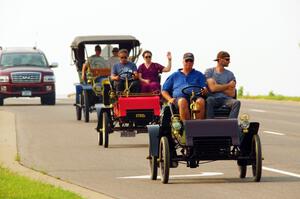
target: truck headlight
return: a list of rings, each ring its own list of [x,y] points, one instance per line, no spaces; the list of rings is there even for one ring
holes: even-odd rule
[[[9,82],[9,76],[0,76],[0,82]]]
[[[44,81],[45,82],[55,82],[55,77],[52,75],[48,75],[50,76],[44,76],[43,82]]]

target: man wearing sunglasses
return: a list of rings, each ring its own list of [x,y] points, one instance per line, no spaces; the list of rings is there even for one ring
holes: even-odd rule
[[[178,107],[179,111],[180,119],[183,120],[189,120],[190,118],[189,105],[189,101],[188,96],[182,93],[182,89],[188,86],[199,86],[205,88],[201,91],[202,95],[206,95],[207,91],[206,86],[206,79],[204,75],[199,71],[193,69],[194,61],[194,55],[191,53],[185,53],[183,57],[183,68],[172,74],[168,77],[163,86],[162,92],[162,96],[170,103],[174,104]],[[196,98],[196,102],[200,108],[200,112],[196,114],[196,119],[204,119],[205,115],[205,100],[201,97]]]
[[[125,49],[121,49],[118,53],[119,61],[120,62],[113,65],[111,72],[111,80],[113,80],[114,84],[114,88],[115,88],[117,92],[124,91],[126,78],[127,76],[128,82],[128,86],[130,86],[130,91],[134,93],[139,93],[140,89],[138,78],[137,67],[135,63],[128,61],[128,51]]]
[[[230,64],[230,57],[229,52],[221,51],[217,54],[217,58],[213,61],[217,61],[217,66],[212,68],[207,69],[205,73],[209,90],[210,91],[206,101],[206,107],[207,113],[206,117],[209,119],[214,118],[214,109],[225,105],[231,108],[231,112],[230,113],[229,118],[237,118],[239,113],[240,105],[240,101],[235,99],[236,93],[236,79],[233,73],[225,68]]]

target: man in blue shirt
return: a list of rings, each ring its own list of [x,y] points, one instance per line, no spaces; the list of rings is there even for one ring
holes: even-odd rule
[[[217,61],[217,66],[212,68],[207,69],[205,73],[207,79],[208,87],[210,92],[206,101],[207,115],[208,119],[214,118],[214,108],[216,108],[225,105],[231,108],[231,112],[230,113],[229,118],[237,118],[239,113],[240,107],[240,101],[233,98],[236,96],[236,80],[234,74],[230,71],[224,68],[229,66],[230,61],[230,57],[229,53],[224,51],[220,51],[217,56],[217,58],[213,61]]]
[[[168,77],[163,86],[162,92],[162,96],[169,102],[167,103],[172,103],[178,106],[179,110],[180,118],[182,120],[189,120],[190,118],[189,105],[189,101],[188,96],[182,93],[182,89],[188,86],[199,86],[204,88],[202,91],[202,95],[205,95],[207,93],[206,84],[206,79],[204,75],[199,71],[193,69],[194,61],[194,55],[191,53],[185,53],[183,57],[183,68],[178,70],[178,71],[173,73],[172,75]],[[201,97],[196,98],[196,102],[200,108],[200,112],[196,114],[196,119],[204,119],[205,115],[205,100]]]
[[[130,91],[134,93],[139,93],[140,89],[138,78],[137,67],[135,63],[128,61],[128,51],[125,49],[121,49],[118,53],[119,58],[120,62],[115,64],[112,68],[111,73],[111,78],[114,82],[114,86],[117,92],[120,91],[124,91],[125,87],[125,82],[126,76],[128,79],[128,86],[130,86]]]

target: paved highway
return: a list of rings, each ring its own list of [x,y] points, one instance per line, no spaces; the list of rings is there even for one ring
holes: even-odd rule
[[[264,158],[262,179],[260,183],[253,183],[250,178],[238,179],[238,170],[235,161],[218,161],[203,165],[195,169],[188,168],[184,165],[180,165],[177,169],[171,169],[171,177],[169,184],[163,185],[159,180],[155,181],[148,180],[149,169],[146,157],[148,150],[148,139],[147,134],[140,134],[133,138],[120,137],[119,133],[110,134],[110,148],[106,149],[97,145],[97,135],[94,129],[96,125],[96,118],[94,114],[90,123],[75,120],[75,109],[72,105],[73,100],[65,99],[59,99],[56,106],[39,106],[39,99],[6,99],[4,105],[0,110],[13,112],[16,116],[17,142],[22,164],[62,179],[105,194],[117,198],[139,199],[168,198],[220,198],[231,199],[250,198],[297,198],[300,194],[300,123],[300,103],[295,103],[260,101],[242,101],[242,111],[250,114],[252,120],[259,121],[261,125],[260,133],[263,149]],[[251,174],[250,167],[247,174]]]

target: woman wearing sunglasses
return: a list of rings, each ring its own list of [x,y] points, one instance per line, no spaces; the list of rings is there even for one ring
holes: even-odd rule
[[[145,51],[144,51],[142,55],[145,61],[145,62],[138,67],[138,72],[140,81],[141,91],[143,93],[158,91],[160,91],[161,88],[160,83],[160,79],[159,74],[163,72],[169,72],[171,69],[171,63],[172,57],[170,52],[167,53],[168,65],[165,67],[158,63],[156,63],[152,62],[152,52],[147,50]]]

